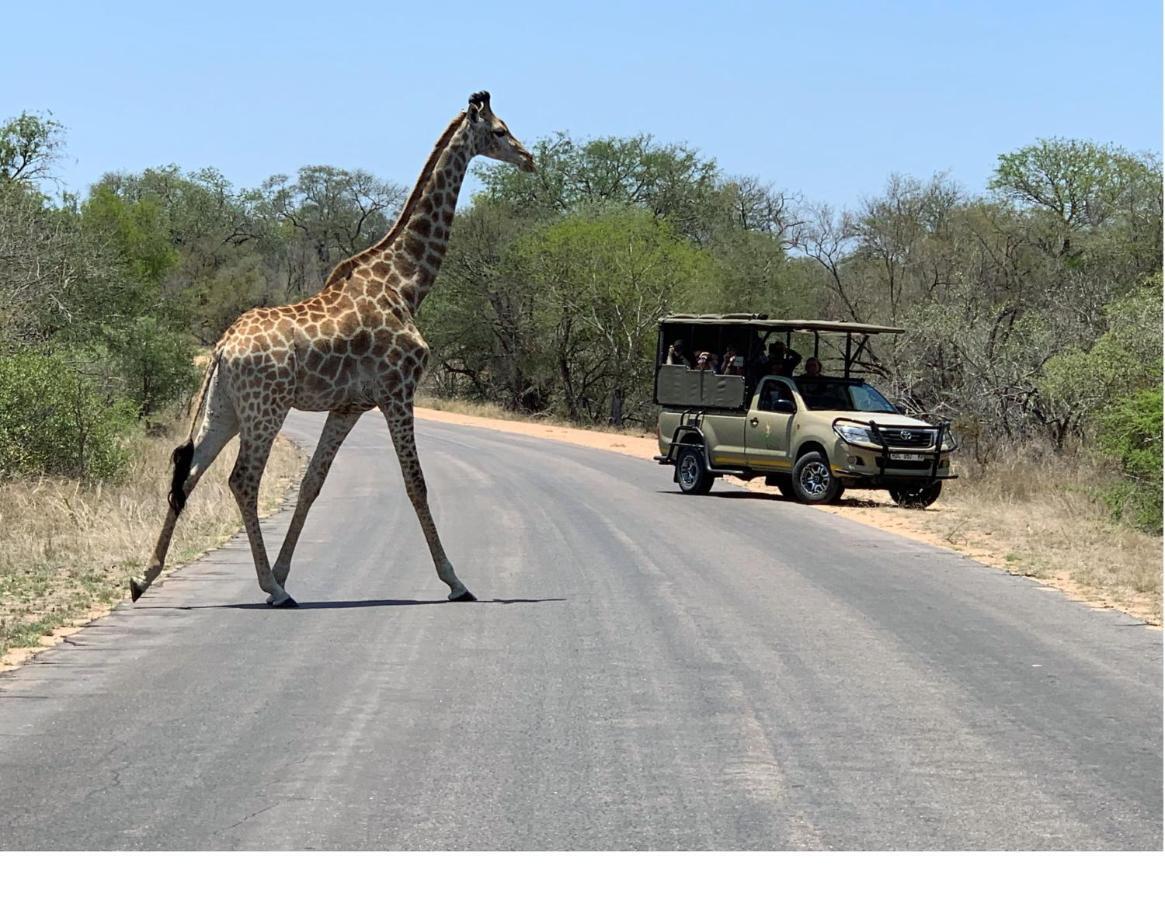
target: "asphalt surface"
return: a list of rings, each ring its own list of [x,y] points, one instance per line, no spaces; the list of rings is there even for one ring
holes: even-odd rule
[[[717,489],[703,499],[679,495],[666,469],[630,457],[478,429],[419,422],[418,441],[436,520],[460,577],[486,603],[444,603],[381,418],[369,414],[351,435],[308,521],[288,586],[301,608],[273,611],[263,603],[244,538],[192,564],[0,681],[0,849],[892,849],[985,848],[1162,849],[1162,633],[1117,612],[1090,609],[1048,590],[946,552],[772,497]],[[323,417],[296,414],[286,430],[314,441]],[[264,522],[273,555],[289,514]]]

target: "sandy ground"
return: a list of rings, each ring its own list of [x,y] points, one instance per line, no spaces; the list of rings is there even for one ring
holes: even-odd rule
[[[1151,624],[1155,616],[1152,598],[1144,595],[1108,596],[1077,582],[1064,573],[1048,577],[1017,570],[1008,559],[1008,549],[990,535],[970,530],[959,522],[958,508],[941,500],[926,510],[903,510],[892,502],[884,491],[848,490],[839,504],[817,507],[823,512],[844,517],[912,539],[960,553],[977,561],[1020,577],[1028,577],[1051,589],[1059,590],[1073,599],[1098,608],[1116,608]],[[487,418],[417,407],[416,418],[519,434],[615,452],[650,461],[659,451],[655,437],[583,430],[555,425]],[[764,485],[760,480],[749,482],[729,477],[729,483],[749,490],[777,494],[777,488]]]

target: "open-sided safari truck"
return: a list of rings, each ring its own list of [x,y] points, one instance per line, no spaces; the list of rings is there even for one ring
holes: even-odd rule
[[[943,480],[952,478],[949,456],[956,444],[947,422],[934,424],[905,415],[863,378],[869,341],[874,335],[900,333],[903,329],[851,322],[773,320],[757,314],[675,315],[659,321],[654,402],[660,405],[658,462],[675,468],[675,478],[684,494],[707,494],[717,476],[732,475],[746,479],[764,477],[784,494],[806,503],[825,503],[837,500],[846,487],[885,488],[900,506],[927,507],[939,498]],[[797,371],[800,355],[784,353],[781,360],[769,360],[765,351],[778,341],[791,350],[798,344],[826,367],[824,372],[813,376]],[[738,364],[722,373],[696,367],[701,354],[734,355]]]

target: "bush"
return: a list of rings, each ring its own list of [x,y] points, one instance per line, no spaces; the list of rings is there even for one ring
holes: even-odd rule
[[[136,411],[132,403],[125,401],[110,402],[104,399],[92,383],[78,373],[60,356],[23,353],[0,358],[0,478],[36,474],[60,475],[85,478],[110,478],[120,473],[127,461],[125,440],[134,423]]]
[[[198,388],[199,371],[192,361],[193,342],[188,336],[164,329],[152,316],[142,316],[117,329],[106,327],[105,340],[113,356],[113,361],[124,385],[124,392],[137,406],[141,417],[153,415]]]
[[[1098,443],[1101,450],[1120,465],[1127,482],[1109,492],[1107,499],[1119,517],[1144,530],[1158,533],[1162,532],[1163,392],[1161,386],[1137,392],[1119,402],[1101,418]]]

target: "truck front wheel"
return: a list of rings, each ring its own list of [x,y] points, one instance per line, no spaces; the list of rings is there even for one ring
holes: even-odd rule
[[[707,494],[710,490],[715,477],[706,470],[702,449],[694,446],[688,446],[680,451],[676,464],[676,475],[681,491],[687,494]]]
[[[833,502],[839,495],[842,487],[839,481],[832,475],[828,462],[823,454],[818,451],[810,451],[799,458],[794,466],[792,476],[792,485],[793,493],[800,502],[811,504],[819,504]]]
[[[933,504],[939,498],[942,488],[942,481],[935,481],[928,484],[906,486],[890,488],[889,492],[893,500],[900,506],[905,508],[920,509],[926,508]]]

